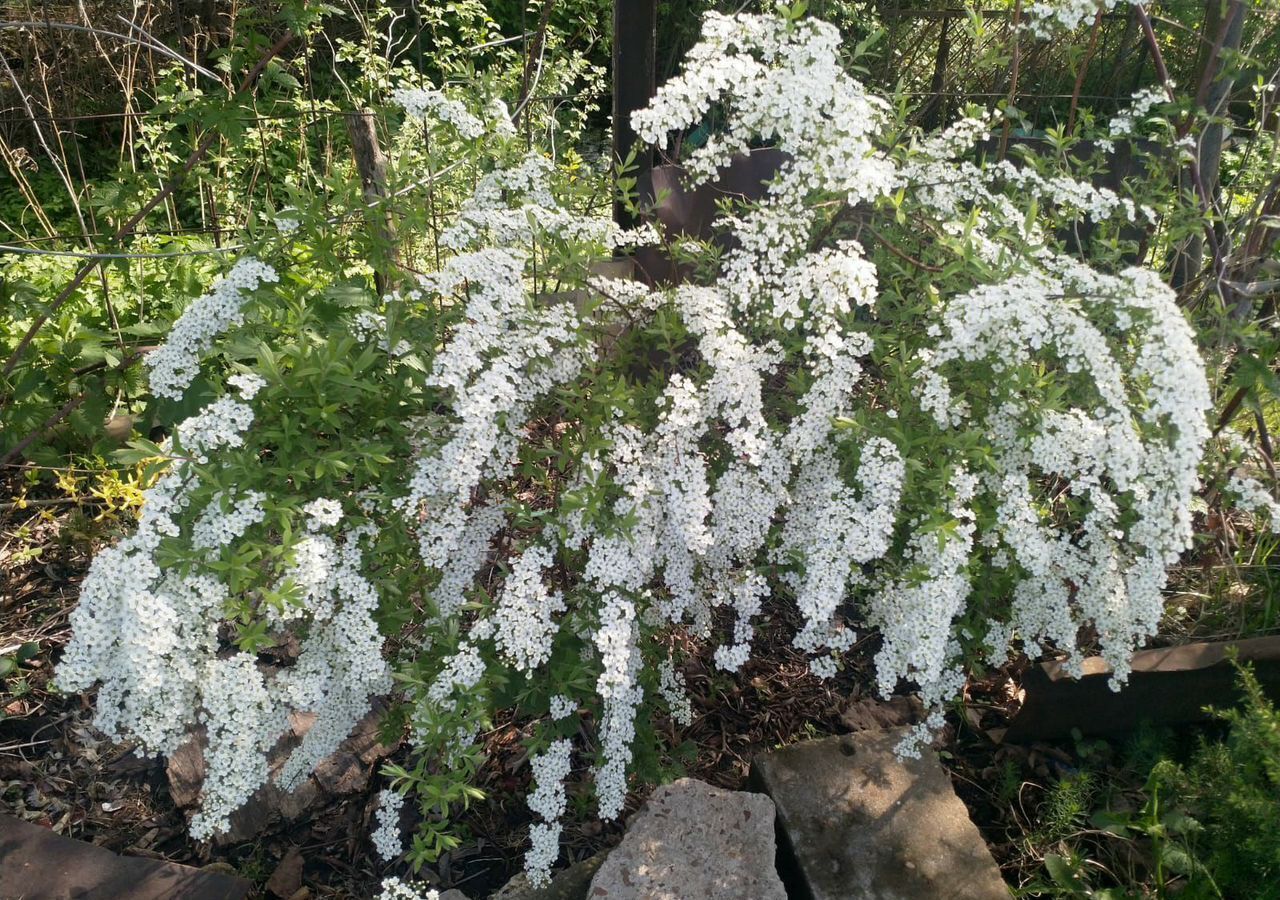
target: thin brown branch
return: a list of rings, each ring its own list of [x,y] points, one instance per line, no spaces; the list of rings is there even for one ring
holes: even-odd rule
[[[0,465],[4,465],[17,458],[32,444],[39,438],[63,420],[83,404],[87,398],[87,392],[82,392],[70,400],[52,416],[6,452],[0,459]]]
[[[1069,110],[1066,134],[1073,134],[1078,105],[1086,73],[1094,53],[1100,28],[1103,18],[1103,12],[1100,8],[1096,15],[1091,30],[1089,43],[1074,84]]]
[[[887,249],[895,256],[911,265],[928,272],[937,273],[943,271],[943,267],[928,264],[912,256],[888,240],[869,225],[865,225],[866,229]]]

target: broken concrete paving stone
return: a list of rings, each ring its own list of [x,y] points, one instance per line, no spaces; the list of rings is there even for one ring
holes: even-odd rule
[[[89,843],[58,835],[51,830],[10,816],[0,815],[0,845],[3,849],[3,863],[0,867],[0,898],[23,898],[27,900],[61,900],[71,897],[99,900],[171,900],[178,897],[188,900],[242,900],[252,888],[252,882],[210,866],[199,869],[149,858],[120,855]]]
[[[934,751],[924,747],[919,759],[901,759],[895,751],[910,729],[896,728],[802,742],[761,756],[752,766],[752,781],[775,800],[783,842],[779,863],[795,895],[826,900],[1007,900],[1009,893],[994,859]]]
[[[849,703],[842,712],[840,717],[843,724],[852,732],[875,730],[916,724],[923,721],[925,712],[923,704],[917,696],[895,696],[887,700],[871,697],[860,698]]]
[[[721,789],[687,777],[657,789],[629,823],[621,843],[611,851],[591,882],[590,900],[685,900],[696,897],[711,900],[785,900],[786,893],[775,866],[776,853],[773,803],[765,795]]]

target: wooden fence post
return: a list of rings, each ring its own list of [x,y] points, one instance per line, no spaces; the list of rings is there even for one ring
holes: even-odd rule
[[[630,122],[631,113],[647,106],[655,90],[655,53],[657,0],[615,0],[613,22],[613,95],[612,150],[615,163],[621,163],[639,142]],[[653,155],[650,149],[641,147],[635,161],[636,169],[628,175],[638,179],[638,185],[646,183],[653,164]],[[634,218],[618,201],[614,202],[614,219],[621,225],[634,225]]]

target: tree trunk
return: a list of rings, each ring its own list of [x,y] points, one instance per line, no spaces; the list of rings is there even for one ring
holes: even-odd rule
[[[1201,69],[1201,86],[1208,85],[1204,93],[1204,105],[1210,116],[1228,116],[1227,104],[1234,84],[1234,77],[1227,72],[1226,54],[1240,50],[1246,9],[1244,0],[1230,0],[1226,21],[1218,31],[1218,36]],[[1200,143],[1199,164],[1202,180],[1210,196],[1217,199],[1219,174],[1226,129],[1224,124],[1214,122],[1207,127]],[[1221,0],[1209,0],[1209,7],[1218,7],[1218,17],[1221,18]]]
[[[1213,43],[1200,55],[1196,108],[1203,108],[1211,117],[1228,116],[1227,102],[1234,85],[1234,76],[1229,73],[1225,57],[1228,52],[1240,50],[1246,7],[1243,0],[1207,0],[1206,7],[1204,37],[1214,34]],[[1211,213],[1218,208],[1219,174],[1226,131],[1225,124],[1214,122],[1205,127],[1198,144],[1197,157],[1199,172]],[[1175,260],[1172,283],[1178,289],[1193,280],[1204,265],[1204,238],[1198,234],[1186,242]]]
[[[364,110],[346,114],[356,168],[361,180],[363,197],[368,206],[367,215],[373,238],[370,262],[374,269],[376,286],[380,296],[388,291],[398,259],[394,224],[389,210],[382,203],[388,198],[386,167],[386,158],[379,144],[376,129],[376,120],[372,112]]]

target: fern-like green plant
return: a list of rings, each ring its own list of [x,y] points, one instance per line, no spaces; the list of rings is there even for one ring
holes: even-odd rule
[[[1221,741],[1203,740],[1192,760],[1185,766],[1167,760],[1156,766],[1152,780],[1204,827],[1186,831],[1171,842],[1176,856],[1190,861],[1186,896],[1277,900],[1280,896],[1280,713],[1265,695],[1254,671],[1246,664],[1236,664],[1244,703],[1234,709],[1215,711],[1215,716],[1228,725],[1228,735]]]

